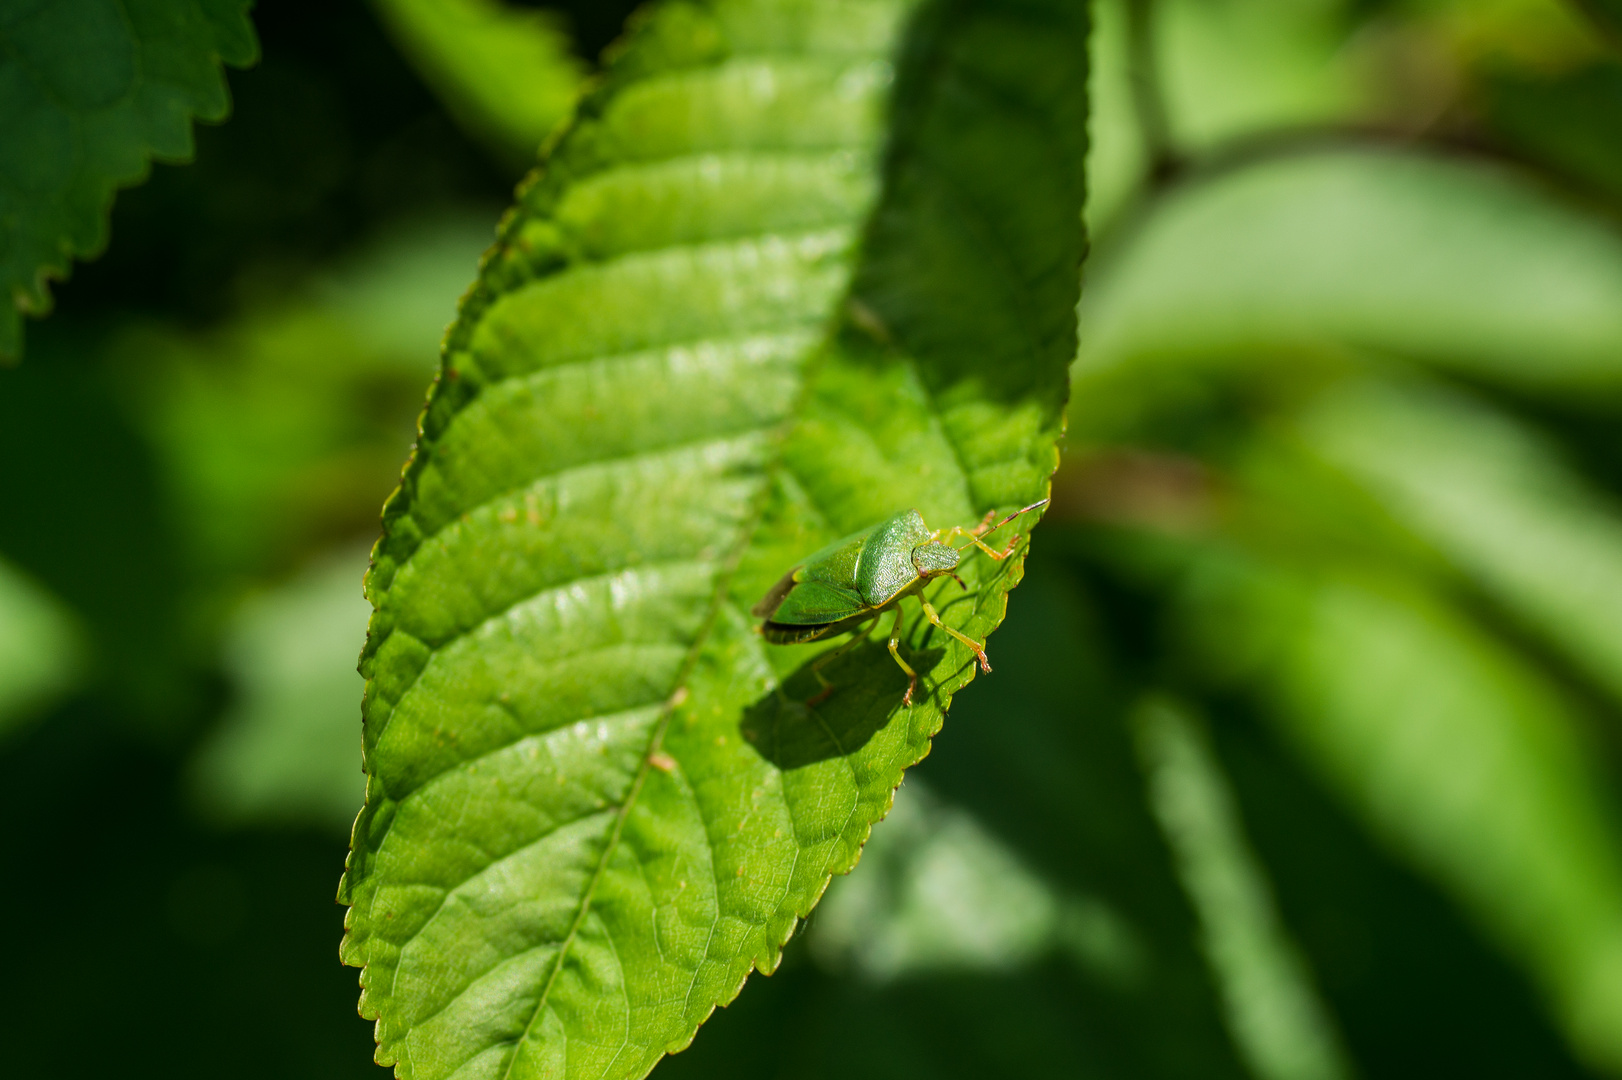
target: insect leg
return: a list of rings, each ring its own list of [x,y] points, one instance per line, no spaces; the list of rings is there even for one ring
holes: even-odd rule
[[[970,544],[978,548],[993,559],[1001,560],[1009,556],[1018,544],[1021,537],[1017,534],[1012,538],[1006,548],[999,552],[982,541],[973,531],[960,526],[955,526],[944,531],[943,540],[955,534],[967,535],[970,540]]]
[[[894,660],[909,677],[909,687],[902,701],[903,706],[910,706],[919,678],[915,670],[900,657],[898,649],[901,614],[900,606],[896,605],[888,642],[888,649]]]
[[[814,706],[823,702],[833,693],[835,687],[822,673],[822,668],[853,648],[864,639],[876,620],[876,616],[852,631],[850,639],[844,644],[819,656],[811,665],[811,670],[822,686],[822,690],[805,703],[809,706]]]
[[[919,596],[925,616],[935,626],[941,629],[967,646],[974,652],[983,671],[988,674],[992,670],[983,647],[956,630],[944,624],[928,601]]]

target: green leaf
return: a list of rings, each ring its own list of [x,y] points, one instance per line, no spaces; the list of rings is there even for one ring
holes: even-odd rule
[[[1199,560],[1183,596],[1182,624],[1209,669],[1251,682],[1262,692],[1287,740],[1378,838],[1441,884],[1539,984],[1576,1048],[1592,1062],[1615,1071],[1622,1062],[1622,856],[1578,729],[1581,721],[1540,673],[1413,583],[1388,574],[1344,568],[1290,569],[1215,549]]]
[[[44,315],[50,307],[47,279],[66,277],[72,259],[95,257],[107,243],[107,216],[115,189],[143,180],[153,159],[181,163],[192,156],[191,120],[222,121],[230,106],[220,62],[244,66],[256,60],[257,44],[246,12],[252,0],[13,0],[0,11],[0,283],[9,301],[0,305],[0,362],[21,355],[21,314]]]
[[[572,54],[568,37],[554,13],[510,6],[498,0],[374,0],[378,10],[399,46],[460,123],[504,157],[528,167],[545,138],[570,114],[586,72],[584,63]]]
[[[1157,696],[1144,702],[1135,719],[1138,748],[1149,783],[1150,801],[1175,858],[1180,877],[1200,917],[1204,950],[1223,991],[1231,1031],[1254,1075],[1262,1080],[1307,1080],[1351,1076],[1352,1070],[1327,1011],[1314,989],[1309,969],[1278,915],[1265,872],[1246,839],[1230,786],[1199,723],[1179,705]]]
[[[1369,149],[1315,153],[1264,162],[1180,187],[1114,250],[1100,253],[1081,312],[1082,346],[1076,377],[1090,379],[1130,365],[1247,364],[1273,358],[1342,354],[1349,348],[1402,356],[1526,387],[1575,391],[1622,387],[1622,240],[1611,225],[1552,200],[1546,193],[1496,168],[1410,153]]]
[[[233,616],[223,643],[224,667],[234,683],[235,703],[192,762],[193,785],[206,811],[226,822],[295,823],[342,829],[349,824],[355,802],[363,790],[352,712],[362,684],[351,661],[363,636],[369,609],[360,592],[364,553],[353,548],[330,556],[273,590],[249,599]]]
[[[1425,387],[1358,382],[1338,387],[1314,403],[1294,426],[1310,448],[1369,488],[1394,515],[1536,631],[1565,649],[1599,684],[1622,697],[1622,512],[1579,480],[1545,441],[1517,422],[1463,396]]]
[[[879,641],[827,669],[837,690],[813,710],[807,660],[819,647],[767,648],[746,611],[798,557],[908,505],[939,527],[1041,499],[1056,461],[1078,283],[1085,121],[1085,7],[1062,0],[950,0],[920,10],[882,1],[725,0],[655,6],[520,199],[451,333],[415,457],[388,508],[367,591],[376,608],[363,661],[367,798],[340,898],[351,905],[343,957],[363,970],[362,1014],[378,1019],[379,1059],[403,1077],[636,1077],[682,1046],[755,967],[768,971],[833,874],[849,870],[906,767],[921,758],[952,694],[972,677],[971,653],[914,615],[903,623],[904,652],[924,676],[919,701],[901,708],[905,679]],[[954,628],[980,639],[999,623],[1023,560],[973,557],[933,595]]]

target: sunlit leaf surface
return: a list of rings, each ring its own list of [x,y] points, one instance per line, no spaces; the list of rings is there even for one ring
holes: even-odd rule
[[[850,869],[905,768],[925,754],[951,694],[971,677],[972,654],[909,611],[902,649],[924,677],[918,702],[902,708],[906,679],[877,640],[828,668],[836,692],[812,708],[811,648],[765,647],[746,612],[779,575],[826,542],[912,505],[933,525],[966,524],[1043,498],[1054,465],[1079,280],[1086,11],[1060,0],[925,5],[735,0],[656,7],[522,198],[451,333],[416,455],[388,508],[367,591],[376,608],[364,659],[368,791],[341,897],[351,904],[345,961],[364,967],[362,1013],[378,1020],[379,1059],[407,1077],[637,1077],[687,1041],[716,1004],[731,1000],[752,968],[773,969],[782,944],[834,874]],[[999,623],[1022,563],[973,557],[930,592],[948,623],[979,639]]]

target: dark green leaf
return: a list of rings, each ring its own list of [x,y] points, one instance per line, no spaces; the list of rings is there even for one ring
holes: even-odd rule
[[[1502,73],[1487,82],[1485,98],[1488,123],[1510,146],[1536,163],[1614,201],[1622,201],[1622,64],[1610,59],[1555,76]]]
[[[21,353],[21,314],[43,315],[50,307],[47,279],[66,277],[72,259],[97,256],[107,241],[107,216],[115,189],[142,180],[153,161],[187,161],[193,152],[191,122],[223,120],[230,106],[220,62],[243,66],[255,60],[258,48],[246,12],[252,0],[11,0],[0,9],[0,286],[8,300],[0,306],[0,362]]]
[[[837,690],[815,709],[800,704],[818,685],[803,666],[817,647],[767,648],[745,612],[779,575],[825,542],[911,505],[940,527],[1041,499],[1055,462],[1078,281],[1085,117],[1085,8],[1062,0],[947,1],[918,10],[885,1],[725,0],[656,6],[523,196],[451,333],[416,455],[388,508],[367,589],[376,609],[364,658],[368,796],[341,896],[352,905],[343,957],[364,967],[362,1013],[378,1019],[379,1060],[412,1077],[636,1077],[679,1048],[756,966],[766,970],[833,874],[849,870],[905,768],[924,754],[952,693],[971,678],[972,654],[913,615],[903,623],[904,652],[924,676],[918,702],[901,707],[905,679],[877,641],[828,669]],[[951,626],[980,639],[999,623],[1022,561],[965,560],[963,581],[930,591]],[[857,239],[877,194],[859,264]]]

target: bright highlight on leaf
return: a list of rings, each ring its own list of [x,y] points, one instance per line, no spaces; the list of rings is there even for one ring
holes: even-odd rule
[[[363,968],[362,1014],[378,1019],[379,1059],[403,1077],[640,1077],[736,993],[751,969],[773,970],[782,945],[834,875],[850,869],[906,767],[922,757],[952,694],[973,676],[971,650],[914,615],[902,623],[903,651],[921,676],[917,701],[901,706],[906,680],[880,642],[866,642],[827,669],[836,691],[812,708],[814,646],[769,647],[747,612],[788,567],[830,541],[913,506],[931,523],[970,525],[1043,499],[1053,467],[1074,337],[1085,124],[1085,7],[1063,0],[946,2],[724,0],[654,7],[511,214],[450,337],[415,456],[388,507],[367,588],[376,609],[364,658],[367,794],[341,896],[351,907],[343,958]],[[947,626],[981,642],[1000,621],[1023,564],[1023,546],[1006,561],[974,558],[926,591]]]
[[[47,279],[66,277],[72,259],[97,256],[107,241],[107,217],[115,189],[144,179],[153,159],[179,163],[192,155],[191,120],[223,120],[230,105],[220,63],[244,66],[257,59],[257,44],[246,14],[252,0],[59,0],[10,6],[0,13],[0,290],[0,362],[19,356],[22,345],[22,314],[44,315],[50,307]]]

